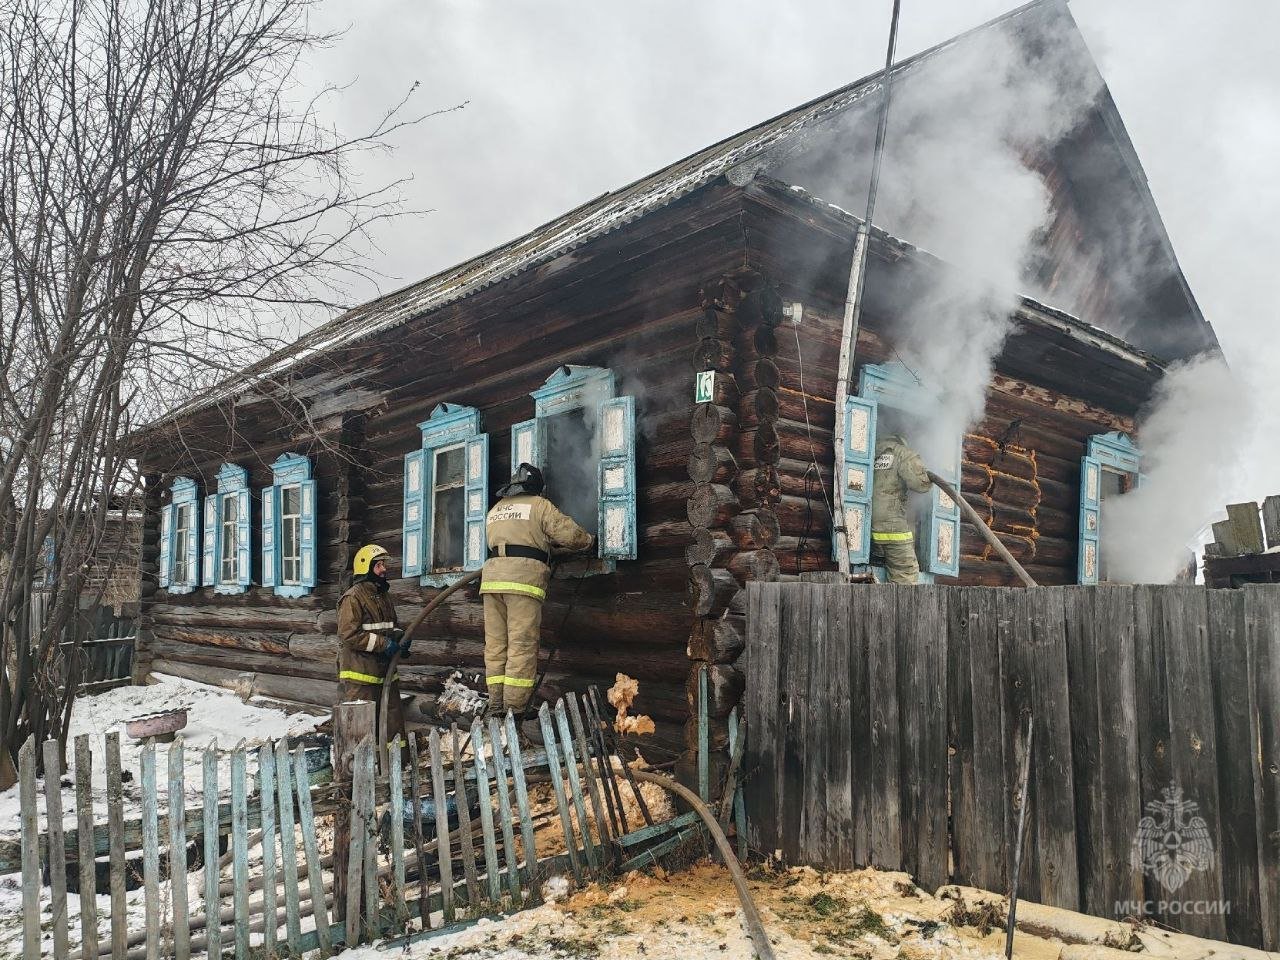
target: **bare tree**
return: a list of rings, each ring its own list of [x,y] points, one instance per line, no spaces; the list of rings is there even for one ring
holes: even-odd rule
[[[422,117],[405,117],[403,100],[356,137],[345,137],[324,126],[294,79],[300,62],[331,39],[310,29],[308,0],[0,0],[0,427],[0,665],[0,762],[30,734],[64,740],[76,678],[68,670],[60,688],[53,667],[58,642],[73,622],[88,563],[104,533],[109,512],[137,495],[140,483],[123,442],[133,428],[267,353],[307,319],[307,312],[336,304],[350,278],[363,275],[358,246],[371,222],[399,214],[397,183],[364,190],[350,177],[350,162],[361,151],[386,149],[389,135]],[[28,623],[33,574],[45,538],[52,537],[58,564],[57,589],[41,632]]]

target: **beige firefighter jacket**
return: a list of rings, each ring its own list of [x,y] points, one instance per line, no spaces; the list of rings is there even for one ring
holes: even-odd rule
[[[486,525],[488,546],[492,552],[507,544],[523,545],[549,553],[560,551],[570,552],[584,550],[591,544],[592,536],[543,496],[521,494],[503,498],[489,511]],[[550,567],[534,558],[493,556],[484,563],[480,593],[502,593],[527,595],[540,600],[545,599],[550,577]]]
[[[384,681],[389,660],[378,655],[388,641],[382,631],[398,626],[394,606],[388,593],[379,593],[376,584],[368,580],[360,580],[344,593],[338,604],[338,678],[342,680],[381,685]]]
[[[921,458],[898,434],[877,439],[875,451],[872,505],[872,539],[886,540],[891,538],[877,538],[877,533],[909,534],[897,539],[908,539],[912,528],[907,518],[908,492],[922,493],[928,490],[931,484]]]

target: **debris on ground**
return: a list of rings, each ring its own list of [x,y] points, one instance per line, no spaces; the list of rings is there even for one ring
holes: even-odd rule
[[[592,884],[564,899],[557,890],[556,901],[497,920],[484,920],[469,929],[410,944],[390,944],[347,951],[340,960],[380,960],[393,955],[418,960],[517,960],[587,958],[606,960],[652,960],[675,957],[685,960],[750,960],[754,956],[730,877],[724,868],[705,861],[677,873],[633,871],[607,888]],[[872,870],[824,873],[808,868],[774,869],[755,867],[748,881],[779,960],[816,960],[837,957],[864,960],[1001,960],[1004,933],[984,907],[963,909],[956,900],[938,898],[916,888],[905,874]],[[1014,955],[1025,960],[1061,960],[1063,943],[1019,932]]]
[[[656,729],[654,722],[650,717],[643,715],[629,715],[629,711],[639,691],[639,682],[623,673],[617,673],[615,683],[607,692],[607,701],[618,711],[614,726],[617,733],[641,735],[654,733]]]

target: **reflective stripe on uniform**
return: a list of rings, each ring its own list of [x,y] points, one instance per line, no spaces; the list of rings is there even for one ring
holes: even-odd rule
[[[394,628],[394,622],[389,622],[366,623],[361,625],[361,630],[372,631]]]
[[[343,670],[338,673],[339,680],[350,680],[362,683],[382,685],[385,679],[377,676],[362,673],[352,670]],[[398,673],[390,678],[392,681],[399,680]]]
[[[480,589],[480,593],[512,593],[528,595],[541,600],[546,599],[546,591],[542,588],[532,585],[522,583],[501,581],[484,581]]]
[[[376,651],[382,643],[382,639],[378,634],[370,632],[366,644],[366,652],[372,653]]]
[[[510,686],[524,688],[532,688],[536,681],[532,679],[526,679],[511,677],[505,677],[504,680],[505,685]]]
[[[486,677],[486,685],[502,685],[506,678],[502,675],[498,675],[496,676],[492,676]]]
[[[871,535],[872,542],[882,542],[911,541],[914,535],[910,532],[877,532],[873,531]]]

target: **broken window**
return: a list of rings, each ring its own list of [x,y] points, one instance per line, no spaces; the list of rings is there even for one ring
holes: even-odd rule
[[[218,492],[205,497],[203,560],[203,583],[213,585],[216,593],[243,593],[250,585],[250,510],[247,472],[243,467],[224,463],[217,476]]]
[[[196,515],[197,492],[195,481],[185,477],[178,477],[171,484],[171,502],[161,508],[159,585],[171,593],[189,593],[198,585],[199,528]]]
[[[635,414],[633,397],[617,397],[613,372],[605,368],[566,365],[557,369],[540,389],[534,391],[535,418],[512,426],[512,468],[525,461],[543,469],[549,498],[587,530],[599,536],[599,557],[607,562],[594,572],[609,572],[615,559],[633,559],[637,556],[635,457]]]
[[[1094,584],[1108,579],[1102,546],[1104,502],[1127,493],[1141,483],[1140,463],[1141,453],[1126,434],[1112,432],[1089,437],[1087,455],[1081,460],[1078,550],[1078,583]]]
[[[546,417],[543,423],[546,451],[544,477],[548,494],[560,510],[571,517],[590,534],[597,535],[599,528],[599,501],[598,480],[600,453],[595,422],[599,412],[594,408],[584,407]]]
[[[878,438],[897,433],[920,454],[930,469],[958,488],[961,470],[961,437],[930,437],[927,425],[941,400],[933,395],[903,363],[893,363],[864,365],[860,373],[858,397],[847,397],[845,423],[846,436],[841,499],[851,564],[869,564],[871,557],[871,505],[874,494],[874,452]],[[929,492],[910,498],[910,507],[915,510],[916,531],[914,539],[922,580],[935,575],[954,576],[959,575],[960,545],[960,506],[934,485]],[[919,448],[925,438],[938,447],[937,451]],[[837,542],[833,535],[833,552]]]
[[[311,462],[307,457],[293,453],[282,454],[272,465],[273,484],[262,489],[262,584],[273,588],[276,595],[286,597],[299,597],[309,593],[316,583],[316,481],[311,478]]]
[[[463,572],[480,568],[486,557],[485,518],[488,508],[488,435],[481,433],[479,413],[476,409],[443,402],[420,427],[423,446],[406,455],[404,466],[403,556],[405,576],[419,576],[423,585],[442,586],[455,581]]]

